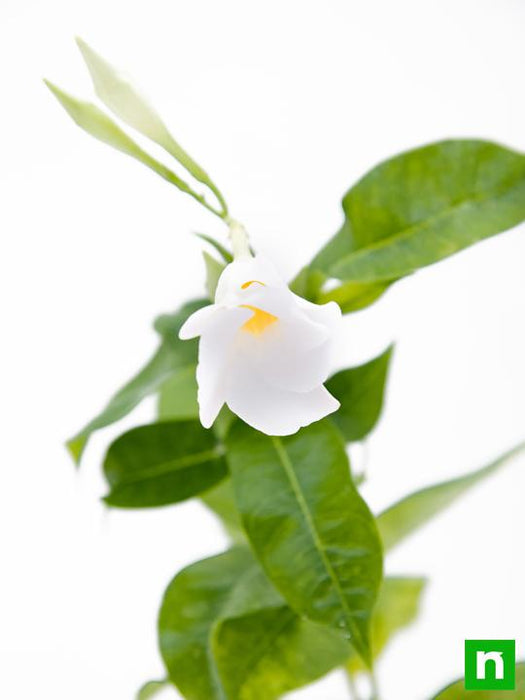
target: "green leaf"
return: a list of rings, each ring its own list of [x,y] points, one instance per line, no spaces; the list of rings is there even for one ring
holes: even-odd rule
[[[221,409],[214,423],[212,428],[218,437],[223,440],[233,425],[238,419],[236,415],[232,413],[228,407],[225,404]]]
[[[196,366],[191,366],[174,374],[160,389],[157,412],[160,420],[178,420],[186,418],[198,418],[199,412],[197,397]],[[216,486],[200,496],[205,505],[220,519],[225,530],[234,542],[244,542],[245,538],[233,496],[230,480],[228,476]],[[214,424],[213,429],[214,434],[222,441],[236,418],[225,405],[221,410]]]
[[[221,244],[217,240],[210,236],[206,234],[200,233],[195,233],[196,236],[208,243],[217,251],[222,258],[224,263],[228,264],[233,261],[233,255]]]
[[[201,495],[201,499],[205,504],[220,520],[226,532],[235,543],[241,543],[246,541],[241,521],[236,507],[230,478],[228,476],[216,486],[205,493]]]
[[[334,300],[339,305],[343,314],[352,313],[363,309],[369,306],[382,296],[391,284],[391,282],[384,282],[371,284],[358,282],[346,282],[328,291],[320,291],[314,301],[319,304],[324,304]]]
[[[312,262],[312,268],[321,270],[330,277],[362,283],[388,282],[409,274],[420,268],[445,258],[479,241],[518,225],[525,217],[525,156],[493,143],[477,140],[450,140],[436,143],[401,154],[377,166],[348,191],[343,200],[344,225]]]
[[[525,700],[525,662],[517,662],[515,669],[516,690],[512,691],[492,690],[475,690],[466,692],[464,686],[464,679],[460,679],[447,687],[434,696],[432,700],[465,700],[466,697],[470,700]]]
[[[226,463],[223,456],[224,450],[212,431],[205,430],[198,421],[158,422],[127,431],[110,445],[104,461],[104,472],[111,490],[104,500],[110,506],[134,508],[158,506],[176,503],[193,497],[213,487],[227,475]]]
[[[215,194],[222,208],[221,214],[226,214],[227,210],[224,200],[217,188],[208,175],[179,144],[170,133],[162,120],[145,99],[118,70],[113,67],[81,39],[77,37],[77,43],[90,73],[96,93],[103,103],[119,118],[133,128],[161,146],[181,164],[195,179],[204,184]]]
[[[525,443],[522,443],[506,453],[490,464],[478,470],[461,477],[424,488],[404,498],[391,506],[378,516],[377,522],[385,550],[390,550],[423,525],[444,510],[466,492],[477,484],[498,471],[514,458],[525,451]]]
[[[227,697],[245,700],[274,700],[284,693],[307,684],[319,678],[345,661],[350,653],[350,647],[339,631],[305,620],[292,611],[270,583],[258,564],[254,561],[237,583],[235,592],[225,608],[223,617],[216,625],[212,641],[213,656]]]
[[[332,415],[331,419],[341,431],[347,442],[352,442],[361,440],[371,432],[379,420],[383,404],[384,391],[393,348],[390,347],[378,357],[360,366],[338,372],[326,382],[326,387],[341,403],[341,408]]]
[[[150,681],[144,684],[140,689],[137,695],[136,700],[150,700],[160,692],[170,685],[169,681],[165,680],[159,680],[157,681]]]
[[[347,282],[325,290],[329,277],[319,270],[304,267],[290,283],[290,289],[301,297],[318,304],[324,304],[334,300],[339,305],[343,314],[359,311],[374,303],[384,292],[390,286],[390,282],[373,284],[353,282]]]
[[[196,364],[192,364],[175,371],[159,388],[157,410],[158,415],[161,420],[177,420],[194,418],[198,418],[199,410],[197,399]]]
[[[225,266],[223,265],[205,251],[203,251],[203,255],[206,268],[206,287],[209,299],[213,302],[218,281],[223,271]]]
[[[233,549],[221,555],[191,565],[178,574],[167,588],[162,603],[158,621],[160,650],[170,678],[184,697],[193,700],[223,700],[225,696],[211,650],[211,637],[216,623],[234,592],[235,585],[251,562],[250,554],[241,549]]]
[[[326,277],[322,272],[312,269],[305,265],[290,283],[289,286],[292,292],[312,302],[317,303],[318,297],[325,281]]]
[[[425,578],[413,577],[386,577],[383,581],[377,603],[373,611],[371,630],[371,642],[373,659],[377,659],[391,639],[397,632],[413,623],[418,616],[421,597],[426,583]],[[349,672],[354,673],[364,670],[363,664],[354,653],[346,665]]]
[[[92,433],[119,420],[128,414],[146,397],[158,390],[173,374],[186,368],[195,366],[197,353],[197,340],[181,341],[178,337],[178,331],[186,319],[195,311],[208,303],[206,299],[186,303],[176,314],[160,316],[155,323],[155,327],[162,337],[161,345],[147,365],[115,394],[105,408],[77,434],[67,442],[67,446],[76,462],[79,463],[83,452]]]
[[[161,652],[172,681],[186,698],[193,700],[272,700],[282,693],[312,681],[344,662],[349,653],[349,647],[338,632],[301,619],[289,609],[284,601],[271,585],[246,548],[236,548],[217,556],[191,565],[176,576],[165,593],[159,617],[159,635]]]
[[[348,460],[342,439],[336,428],[327,421],[321,421],[302,430],[297,434],[286,438],[268,437],[237,421],[226,437],[227,454],[237,506],[252,547],[269,577],[293,609],[314,621],[332,626],[345,632],[361,655],[368,661],[370,657],[368,634],[370,616],[378,591],[382,574],[382,557],[381,546],[373,516],[351,481]]]
[[[213,642],[214,655],[228,698],[247,700],[275,700],[284,694],[314,681],[345,662],[348,657],[349,646],[335,630],[299,617],[287,605],[276,608],[269,608],[239,617],[223,621],[217,629]]]

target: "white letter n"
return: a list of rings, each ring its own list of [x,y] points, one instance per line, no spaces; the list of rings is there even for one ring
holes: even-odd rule
[[[486,665],[488,661],[494,661],[495,667],[495,680],[502,680],[504,677],[504,664],[502,656],[502,652],[489,652],[477,651],[476,664],[476,675],[477,679],[484,680],[486,677]]]

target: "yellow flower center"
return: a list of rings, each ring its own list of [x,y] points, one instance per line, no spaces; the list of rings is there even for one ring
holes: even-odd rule
[[[247,308],[253,311],[254,313],[243,325],[240,329],[253,335],[258,336],[265,332],[267,328],[278,320],[277,317],[256,307],[249,305],[241,305],[242,308]]]
[[[243,290],[248,288],[253,284],[259,284],[263,286],[267,286],[264,283],[257,280],[251,280],[246,282],[241,285],[241,289],[243,289]]]

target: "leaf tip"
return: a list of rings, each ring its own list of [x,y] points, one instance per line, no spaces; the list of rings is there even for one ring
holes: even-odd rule
[[[75,42],[84,59],[87,63],[90,57],[96,54],[89,44],[81,37],[77,35],[75,38]]]
[[[75,436],[67,441],[65,445],[76,466],[80,466],[81,459],[87,442],[87,438],[83,435],[80,434]]]
[[[76,100],[69,95],[63,90],[56,85],[56,84],[45,78],[43,80],[45,84],[50,91],[65,110],[69,113],[72,118],[76,121],[74,114],[74,109]]]
[[[52,82],[48,79],[44,77],[43,79],[42,79],[47,88],[58,98],[61,92],[59,88]]]
[[[168,679],[163,679],[159,680],[155,680],[146,682],[138,691],[136,695],[135,700],[148,700],[154,697],[157,693],[165,688],[169,685]]]
[[[87,43],[78,35],[74,37],[75,42],[79,48],[81,50],[82,50],[87,47],[88,47]]]

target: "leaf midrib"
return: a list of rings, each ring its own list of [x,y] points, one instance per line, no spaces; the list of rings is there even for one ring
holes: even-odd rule
[[[315,547],[328,574],[334,585],[347,619],[346,620],[350,632],[353,638],[357,638],[362,648],[367,648],[357,627],[354,623],[353,619],[342,589],[334,569],[324,549],[321,537],[318,531],[299,482],[295,474],[291,460],[280,438],[274,436],[271,439],[278,456],[296,499],[304,519],[310,532]]]
[[[462,200],[458,203],[443,210],[437,214],[421,220],[393,234],[353,251],[329,267],[329,272],[339,279],[346,279],[338,277],[337,272],[339,270],[349,263],[357,259],[366,257],[369,253],[379,250],[385,249],[398,242],[408,239],[416,233],[418,229],[423,228],[450,217],[454,214],[475,204],[484,203],[491,201],[500,199],[525,184],[525,177],[519,178],[510,186],[496,190],[494,194],[490,195],[475,197],[469,197]],[[383,278],[374,278],[370,280],[355,280],[349,279],[344,281],[364,282],[373,283],[380,282]]]
[[[153,478],[173,472],[177,472],[191,466],[204,463],[210,460],[215,460],[223,456],[224,451],[219,445],[212,449],[174,459],[158,464],[153,467],[135,472],[131,477],[125,477],[113,483],[111,487],[124,486],[147,481]]]

